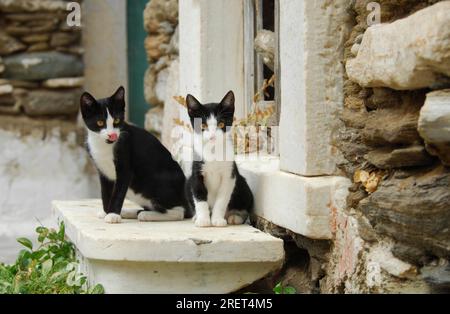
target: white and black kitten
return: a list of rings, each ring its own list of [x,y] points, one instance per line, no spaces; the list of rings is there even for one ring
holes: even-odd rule
[[[152,221],[181,220],[192,215],[186,212],[187,206],[184,194],[185,177],[178,163],[174,161],[170,153],[153,135],[141,128],[128,124],[124,121],[125,111],[124,88],[120,87],[111,97],[97,100],[87,92],[83,93],[80,100],[81,106],[81,112],[88,131],[87,142],[87,148],[99,172],[100,178],[103,209],[99,216],[104,218],[107,223],[120,223],[123,202],[126,196],[143,207],[144,211],[138,213],[137,218],[142,221]]]
[[[194,132],[194,152],[195,156],[192,166],[192,173],[186,184],[186,194],[191,210],[195,210],[195,226],[202,227],[214,226],[221,227],[230,224],[240,224],[244,223],[253,207],[253,195],[245,179],[240,175],[233,157],[233,143],[230,130],[233,122],[234,110],[234,93],[230,90],[220,103],[210,103],[202,105],[195,97],[189,94],[186,98],[188,112]],[[225,148],[225,154],[217,154],[218,150],[222,151]]]

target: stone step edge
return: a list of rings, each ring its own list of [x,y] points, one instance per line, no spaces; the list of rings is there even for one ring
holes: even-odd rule
[[[283,241],[248,225],[234,226],[228,226],[224,228],[209,228],[198,231],[191,221],[175,222],[141,222],[130,220],[124,223],[111,225],[97,218],[95,213],[98,209],[85,206],[86,215],[80,214],[83,206],[76,210],[76,216],[73,209],[63,208],[65,203],[73,207],[74,201],[52,201],[52,215],[59,221],[64,221],[66,230],[66,236],[70,239],[85,258],[112,261],[159,262],[167,262],[226,263],[231,262],[236,263],[255,262],[281,264],[284,259]],[[106,231],[105,236],[98,236],[102,231],[110,229],[114,232],[126,231],[129,227],[137,224],[148,225],[151,232],[153,224],[166,224],[171,227],[176,226],[180,229],[189,231],[192,227],[194,236],[190,237],[188,232],[185,236],[175,237],[169,233],[167,239],[161,238],[161,234],[153,239],[143,234],[128,237],[109,238]],[[222,240],[213,235],[219,232],[225,236]],[[239,238],[239,234],[251,238],[247,240]],[[233,239],[227,239],[227,234]]]

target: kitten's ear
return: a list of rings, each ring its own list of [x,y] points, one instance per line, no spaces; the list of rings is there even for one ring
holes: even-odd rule
[[[123,86],[120,86],[111,97],[114,101],[115,102],[120,104],[125,103],[125,90]]]
[[[87,92],[85,92],[81,95],[80,100],[80,105],[82,112],[93,108],[93,107],[96,103],[96,101],[94,97],[90,94]]]
[[[234,107],[235,99],[233,91],[230,90],[224,97],[221,101],[220,104],[221,104],[224,111],[233,112],[234,114]]]
[[[186,97],[186,103],[188,110],[188,112],[189,116],[193,116],[195,112],[199,110],[200,109],[202,105],[201,104],[195,97],[190,94],[189,93]]]

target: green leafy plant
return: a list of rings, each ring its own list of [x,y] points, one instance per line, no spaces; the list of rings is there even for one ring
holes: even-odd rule
[[[16,240],[25,247],[20,252],[15,263],[11,265],[0,264],[0,293],[15,294],[99,294],[104,293],[103,287],[99,284],[90,287],[87,282],[87,277],[79,272],[79,265],[75,255],[75,250],[73,244],[65,239],[65,227],[62,221],[59,226],[59,230],[49,229],[42,226],[36,228],[38,245],[37,249],[33,249],[33,242],[26,238],[20,238]]]
[[[273,288],[273,292],[276,294],[296,294],[296,290],[294,287],[288,286],[283,286],[281,282],[280,282]]]

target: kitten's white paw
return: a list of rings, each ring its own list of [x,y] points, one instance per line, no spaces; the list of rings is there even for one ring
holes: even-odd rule
[[[227,226],[227,220],[226,220],[222,217],[213,217],[211,221],[213,226],[218,227],[223,227]]]
[[[211,220],[209,216],[197,216],[195,220],[195,225],[198,227],[207,227],[211,226]]]
[[[97,217],[101,219],[105,218],[106,214],[103,210],[101,210],[97,212]]]
[[[243,224],[244,222],[244,220],[242,216],[234,214],[231,214],[227,219],[228,224],[232,225],[236,225]]]
[[[113,224],[116,223],[120,223],[121,221],[121,216],[117,214],[113,213],[108,213],[104,218],[105,222]]]

